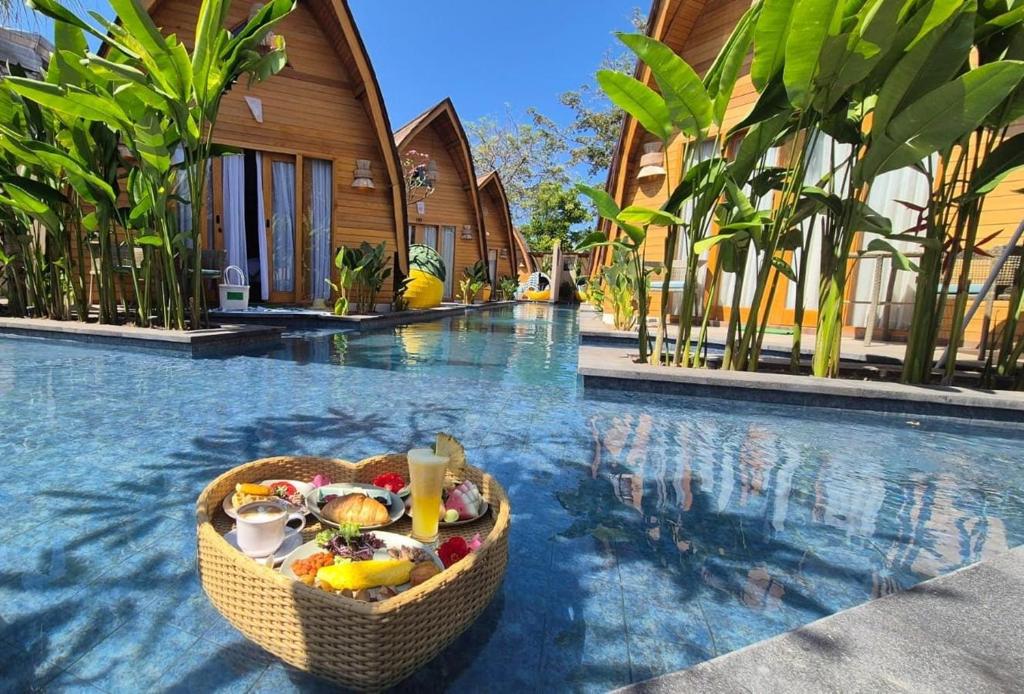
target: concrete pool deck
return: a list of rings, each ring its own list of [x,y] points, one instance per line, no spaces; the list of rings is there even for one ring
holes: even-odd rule
[[[250,325],[223,325],[218,327],[193,331],[181,331],[43,319],[0,317],[0,336],[4,335],[69,341],[81,343],[157,350],[192,357],[209,356],[280,345],[283,329],[275,327]]]
[[[630,694],[656,694],[674,692],[745,692],[936,691],[999,692],[1018,691],[1024,678],[1024,651],[1019,643],[1024,624],[1024,546],[1001,555],[920,584],[908,590],[846,610],[790,632],[677,672],[617,690]]]
[[[902,414],[952,417],[1003,422],[1024,422],[1024,393],[1005,391],[987,391],[950,386],[911,386],[898,383],[819,378],[786,374],[739,372],[704,369],[681,369],[634,363],[632,351],[620,347],[580,345],[577,367],[585,389],[627,390],[735,400],[741,400]]]
[[[464,315],[468,313],[504,308],[516,305],[517,301],[495,301],[471,305],[452,303],[443,304],[436,308],[377,314],[336,316],[331,311],[300,307],[290,308],[284,307],[276,308],[252,307],[245,311],[211,311],[211,317],[247,324],[280,326],[291,329],[346,328],[359,331],[387,328],[409,324],[433,321],[448,317]]]

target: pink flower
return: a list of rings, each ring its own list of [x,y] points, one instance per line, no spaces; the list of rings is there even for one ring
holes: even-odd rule
[[[469,552],[475,552],[479,550],[483,543],[478,532],[477,532],[468,544]]]
[[[321,474],[316,474],[312,480],[311,483],[314,488],[319,488],[331,484],[331,480],[325,475]]]

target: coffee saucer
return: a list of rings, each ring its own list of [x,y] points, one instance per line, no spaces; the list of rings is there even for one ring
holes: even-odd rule
[[[303,544],[302,533],[291,528],[286,528],[284,540],[272,556],[262,556],[264,557],[253,556],[242,550],[237,543],[237,530],[233,529],[223,536],[230,545],[258,562],[268,566],[279,566],[286,556]]]

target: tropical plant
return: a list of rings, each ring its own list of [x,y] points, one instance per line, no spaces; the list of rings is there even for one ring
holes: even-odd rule
[[[712,305],[723,273],[735,274],[726,342],[724,367],[756,370],[773,300],[783,277],[796,287],[793,368],[800,366],[800,342],[813,238],[819,238],[822,251],[814,374],[836,376],[848,278],[862,252],[854,249],[859,238],[867,236],[864,252],[886,253],[901,272],[919,270],[895,244],[910,242],[923,247],[922,287],[938,287],[942,267],[948,278],[950,249],[966,249],[960,271],[965,279],[985,194],[1024,160],[1024,138],[1006,138],[1008,125],[1024,112],[1021,27],[1024,15],[1015,3],[932,0],[876,0],[835,4],[816,0],[760,0],[743,17],[702,79],[668,47],[644,35],[619,36],[649,70],[658,89],[622,73],[599,73],[599,81],[609,97],[667,149],[682,139],[683,171],[677,179],[669,170],[668,200],[659,212],[638,208],[619,209],[613,200],[588,193],[615,228],[612,239],[590,238],[585,245],[617,242],[634,245],[638,256],[647,240],[647,226],[665,226],[665,267],[655,351],[662,364],[669,288],[676,256],[686,264],[678,320],[680,333],[672,363],[683,366],[699,363]],[[878,175],[913,166],[932,176],[934,198],[921,229],[901,232],[864,202]],[[943,315],[931,290],[919,291],[914,324],[923,326],[911,349],[928,357],[908,358],[908,371],[929,363]],[[750,76],[759,97],[747,117],[727,131],[724,116],[741,69],[752,47]],[[698,269],[703,255],[715,250],[717,262],[705,288],[704,311],[698,311]],[[831,164],[819,180],[808,180],[810,155],[819,147],[827,149]],[[957,336],[966,305],[966,281],[959,281],[952,329]],[[743,320],[739,308],[740,291],[753,295]],[[771,201],[770,209],[758,209],[760,200]],[[703,318],[694,340],[695,316]]]
[[[472,304],[480,290],[488,283],[488,268],[486,262],[479,260],[472,265],[465,268],[463,272],[463,278],[460,282],[460,298],[464,304]]]
[[[628,251],[621,248],[613,248],[613,258],[611,264],[604,268],[601,273],[603,282],[608,289],[607,294],[611,305],[613,322],[614,327],[619,330],[631,331],[637,328],[637,276]]]
[[[639,363],[647,363],[650,352],[648,323],[650,278],[663,270],[659,265],[648,267],[644,257],[648,232],[652,224],[660,226],[673,226],[682,222],[676,217],[666,212],[635,207],[622,210],[606,192],[579,183],[579,189],[593,201],[602,217],[609,220],[624,232],[624,238],[610,238],[600,230],[587,236],[579,246],[581,252],[604,246],[624,251],[629,254],[635,285],[637,304],[637,318],[639,334]],[[655,352],[660,364],[661,352],[656,348]]]
[[[111,0],[119,21],[110,22],[93,13],[93,25],[54,0],[30,0],[29,6],[54,20],[57,52],[45,81],[14,76],[6,80],[11,91],[27,101],[34,102],[60,124],[64,134],[51,145],[31,139],[28,132],[8,130],[0,140],[6,152],[60,169],[77,196],[96,208],[82,220],[82,228],[99,236],[99,267],[114,268],[112,242],[117,229],[124,230],[140,324],[148,324],[147,298],[153,281],[140,283],[133,249],[142,247],[158,273],[164,326],[180,329],[202,325],[201,233],[208,161],[218,150],[212,138],[224,93],[243,76],[258,82],[280,71],[286,63],[283,38],[277,35],[270,46],[266,40],[271,29],[294,9],[294,0],[269,1],[237,32],[226,28],[229,0],[204,0],[199,11],[191,53],[175,36],[163,37],[142,5],[134,0]],[[109,175],[124,165],[129,171],[122,191],[128,202],[124,215],[112,212],[119,202]],[[85,36],[90,35],[106,47],[103,56],[90,52]]]
[[[519,287],[518,281],[512,277],[507,276],[500,279],[498,287],[498,292],[502,301],[510,301],[514,300]]]
[[[587,282],[586,293],[587,300],[597,312],[602,312],[606,299],[606,293],[604,287],[604,279],[602,275],[589,278]]]
[[[338,283],[325,280],[337,296],[334,306],[334,314],[339,315],[347,315],[353,307],[360,315],[374,312],[376,305],[376,298],[392,272],[385,242],[373,246],[365,241],[357,248],[340,247],[335,257],[334,264],[338,271]],[[404,282],[400,293],[404,294]]]

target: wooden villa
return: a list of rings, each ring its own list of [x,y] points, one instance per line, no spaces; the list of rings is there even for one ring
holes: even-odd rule
[[[252,287],[252,300],[297,305],[329,300],[334,254],[339,247],[384,243],[399,272],[407,269],[405,188],[401,166],[380,88],[346,0],[306,0],[274,30],[286,39],[288,64],[280,74],[250,88],[240,82],[225,98],[214,134],[217,143],[242,149],[244,153],[214,160],[203,238],[208,249],[222,250],[228,263],[245,269]],[[175,33],[186,45],[192,41],[201,0],[149,0],[145,6],[164,33]],[[232,3],[228,26],[242,25],[259,5]],[[378,300],[383,305],[391,304],[392,288],[390,282]]]
[[[514,230],[508,198],[498,172],[494,171],[481,177],[478,181],[478,186],[485,226],[488,255],[489,276],[495,285],[503,278],[508,277],[516,278],[518,272],[520,252],[514,238]]]
[[[420,179],[410,184],[407,237],[409,244],[424,244],[435,248],[441,255],[446,267],[444,300],[456,299],[463,271],[477,262],[488,259],[488,244],[487,231],[469,142],[451,100],[446,98],[395,132],[394,140],[407,172]]]
[[[750,0],[654,0],[649,16],[648,34],[670,46],[701,75],[709,68],[743,13],[750,7]],[[679,134],[666,151],[632,117],[626,117],[608,176],[607,190],[621,207],[637,204],[658,209],[669,194],[666,171],[680,172],[684,137]],[[916,273],[893,271],[890,259],[865,258],[857,263],[847,287],[847,299],[843,319],[846,334],[859,336],[865,332],[873,296],[877,293],[881,304],[876,314],[876,336],[899,338],[909,328],[917,282]],[[892,220],[895,231],[905,231],[917,224],[917,213],[899,202],[924,203],[929,193],[927,179],[912,167],[880,176],[873,187],[867,203]],[[1021,220],[1019,196],[1014,192],[1024,186],[1024,172],[1018,171],[1010,175],[987,199],[979,238],[993,237],[984,245],[989,251],[1005,245]],[[734,275],[725,272],[713,297],[709,280],[717,262],[717,249],[713,249],[702,259],[701,286],[705,303],[711,298],[711,321],[727,321],[731,307]],[[750,57],[747,58],[726,113],[724,126],[731,129],[748,114],[758,96],[749,77]],[[781,276],[777,293],[769,308],[769,323],[789,328],[793,323],[796,284]],[[820,267],[819,239],[810,245],[804,326],[815,325]],[[660,265],[664,261],[666,228],[652,228],[648,236],[646,256],[649,262]],[[824,174],[831,140],[823,135],[810,162],[808,177],[813,179]],[[739,309],[744,316],[751,304],[756,264],[750,256]],[[983,316],[980,311],[966,330],[966,342],[976,343],[981,336]],[[594,253],[591,276],[611,261],[609,249]],[[657,315],[663,277],[655,277],[651,315]],[[976,261],[971,284],[980,283],[988,271],[987,263]],[[653,77],[645,66],[639,65],[635,76],[656,89]],[[681,290],[684,271],[676,262],[670,287]],[[1007,315],[1007,301],[996,301],[993,314],[996,323]],[[681,291],[670,296],[670,311],[675,311]],[[920,250],[917,245],[898,241],[903,251]],[[731,140],[728,154],[736,150],[742,135]],[[714,148],[709,146],[697,156],[710,157]],[[617,234],[608,222],[603,222],[602,230]],[[682,257],[683,248],[674,249],[676,259]],[[876,277],[876,262],[882,265]]]

